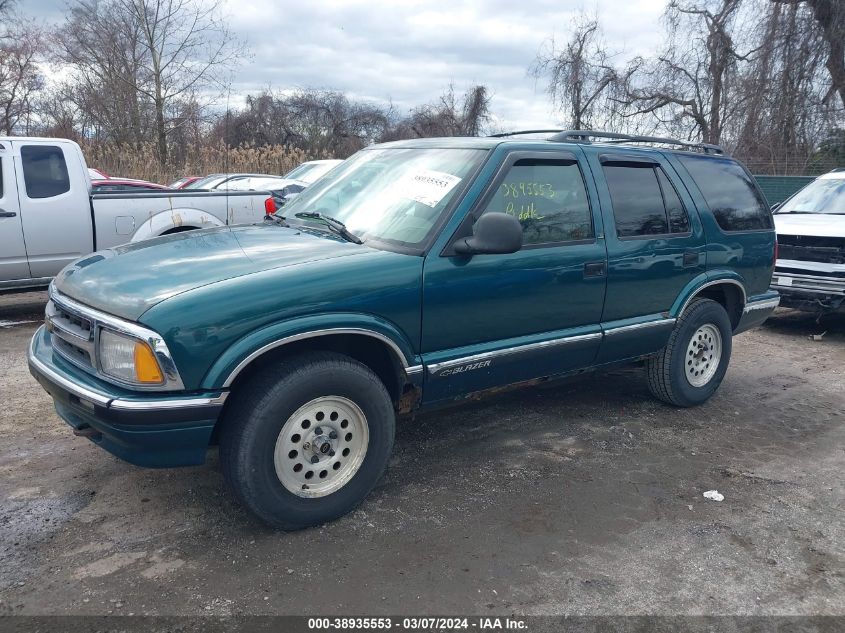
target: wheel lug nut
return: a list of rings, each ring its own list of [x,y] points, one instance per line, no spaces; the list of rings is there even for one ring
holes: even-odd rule
[[[318,426],[314,429],[314,433],[317,435],[322,435],[323,433],[322,428]]]
[[[329,438],[332,439],[337,439],[338,435],[336,431],[332,430],[329,435]]]
[[[319,458],[315,455],[313,455],[310,459],[310,460],[312,464],[316,464],[319,460]]]
[[[305,442],[303,445],[303,449],[305,450],[309,450],[311,448],[311,444],[309,442]]]

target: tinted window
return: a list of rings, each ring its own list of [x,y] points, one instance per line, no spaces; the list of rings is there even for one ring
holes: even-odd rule
[[[769,229],[773,228],[773,220],[762,195],[751,178],[741,166],[734,161],[709,158],[701,156],[679,156],[679,159],[689,172],[705,199],[719,226],[726,231],[735,231]]]
[[[676,190],[662,170],[658,168],[656,171],[669,221],[670,231],[673,233],[685,233],[690,231],[689,219],[685,209]]]
[[[639,167],[616,166],[606,165],[604,171],[611,196],[618,237],[625,237],[656,234],[665,234],[669,232],[666,211],[654,167],[649,166]]]
[[[523,244],[534,244],[593,239],[593,231],[590,209],[584,182],[578,165],[568,161],[525,159],[518,161],[509,169],[494,195],[485,207],[484,212],[505,212],[518,218],[524,229]]]
[[[27,196],[32,199],[48,198],[62,194],[70,190],[70,183],[65,159],[61,149],[55,146],[22,146],[21,151],[21,159]]]

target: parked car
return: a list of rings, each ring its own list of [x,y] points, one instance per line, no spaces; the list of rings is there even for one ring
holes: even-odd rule
[[[325,160],[316,160],[305,162],[284,175],[285,178],[293,179],[302,181],[308,184],[313,184],[317,180],[344,161],[330,158]]]
[[[175,181],[171,183],[167,186],[172,189],[181,189],[186,187],[194,182],[202,178],[199,176],[186,176]]]
[[[91,183],[83,155],[78,145],[69,140],[19,137],[0,137],[0,291],[13,291],[46,286],[54,275],[69,263],[96,250],[167,234],[213,226],[260,221],[268,210],[276,210],[272,198],[257,192],[208,192],[163,190],[131,193],[124,191],[91,194]]]
[[[396,416],[464,401],[513,385],[537,383],[619,363],[644,362],[651,393],[673,406],[690,407],[706,401],[720,385],[730,361],[733,336],[764,321],[779,303],[770,283],[776,253],[771,211],[748,170],[714,146],[658,139],[664,148],[642,146],[656,139],[580,131],[562,132],[545,141],[510,138],[430,138],[388,143],[363,149],[261,224],[204,230],[103,251],[70,264],[52,284],[45,325],[35,333],[29,352],[30,368],[74,431],[133,464],[167,467],[203,463],[210,443],[219,443],[222,471],[241,503],[270,525],[293,530],[335,519],[358,505],[380,478],[391,456]],[[709,254],[715,244],[736,255],[711,261]]]
[[[166,186],[142,180],[113,178],[92,180],[91,185],[91,193],[130,192],[156,191],[169,190]]]
[[[774,217],[778,238],[779,253],[771,287],[779,292],[784,306],[820,314],[845,309],[845,168],[821,176],[775,208]]]
[[[110,178],[106,173],[100,170],[93,168],[87,168],[89,176],[92,180],[105,180]]]
[[[276,176],[265,174],[235,173],[221,173],[219,174],[211,174],[185,186],[184,189],[219,190],[225,190],[231,187],[234,183],[243,179],[252,177],[265,178],[272,178]]]
[[[308,187],[308,183],[281,177],[248,177],[235,180],[228,184],[228,191],[242,191],[246,190],[255,191],[266,191],[270,193],[274,200],[277,207],[279,208],[283,206]]]

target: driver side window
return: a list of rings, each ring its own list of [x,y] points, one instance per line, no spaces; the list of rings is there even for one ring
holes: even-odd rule
[[[594,237],[591,213],[586,190],[579,166],[574,161],[527,158],[518,160],[510,167],[495,193],[482,212],[502,212],[516,217],[523,228],[523,245],[530,245],[590,240]]]

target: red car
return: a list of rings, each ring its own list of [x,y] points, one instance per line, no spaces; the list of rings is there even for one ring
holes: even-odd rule
[[[136,192],[168,190],[171,188],[159,184],[141,180],[113,178],[92,180],[92,193],[131,192]]]
[[[187,176],[170,183],[169,188],[174,189],[182,189],[202,178],[198,176]]]

